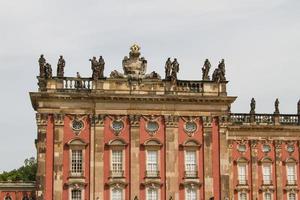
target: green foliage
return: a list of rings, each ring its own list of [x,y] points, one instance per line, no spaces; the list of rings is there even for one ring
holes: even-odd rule
[[[29,158],[24,161],[24,165],[18,169],[15,169],[11,171],[7,172],[4,171],[1,175],[0,173],[0,181],[35,181],[36,177],[37,167],[37,163],[35,158],[33,157]]]

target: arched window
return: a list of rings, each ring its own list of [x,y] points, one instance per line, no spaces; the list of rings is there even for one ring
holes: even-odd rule
[[[73,189],[71,192],[71,200],[82,200],[82,191],[78,189]]]
[[[160,161],[159,163],[160,153],[160,149],[162,145],[159,140],[155,139],[151,139],[149,140],[148,140],[143,144],[146,150],[146,174],[145,172],[146,177],[150,177],[152,178],[159,177]]]
[[[84,141],[79,138],[77,138],[72,140],[68,143],[68,144],[70,151],[70,176],[74,177],[83,176],[84,176],[84,155],[85,149],[87,145]]]
[[[297,161],[292,158],[291,158],[286,161],[286,168],[287,180],[287,184],[290,185],[294,185],[296,184],[297,176],[296,171],[296,167]]]
[[[195,188],[187,187],[185,193],[185,200],[197,200],[197,190]]]
[[[248,174],[247,172],[248,168],[248,160],[245,158],[242,157],[240,158],[236,161],[237,163],[237,168],[238,180],[238,184],[241,185],[247,185],[247,182],[248,178],[247,180]]]
[[[198,165],[197,167],[198,160],[199,160],[197,155],[199,151],[199,149],[201,145],[195,140],[188,140],[183,144],[184,152],[184,162],[185,174],[185,178],[198,178]]]
[[[122,188],[113,188],[111,191],[111,200],[123,200],[123,192]]]
[[[108,143],[111,152],[110,167],[110,176],[113,177],[124,177],[125,163],[125,150],[126,144],[124,140],[120,139],[117,139],[110,141],[109,144]]]
[[[158,190],[155,188],[148,188],[147,191],[146,200],[158,200]]]

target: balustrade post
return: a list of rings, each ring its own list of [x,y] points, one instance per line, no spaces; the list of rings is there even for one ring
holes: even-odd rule
[[[300,125],[300,101],[299,99],[297,108],[298,120],[298,125]]]

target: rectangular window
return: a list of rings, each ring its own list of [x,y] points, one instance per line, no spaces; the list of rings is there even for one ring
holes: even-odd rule
[[[123,200],[123,193],[122,189],[118,188],[115,188],[111,190],[111,200]]]
[[[269,192],[265,193],[264,194],[264,200],[271,200],[271,193],[267,193]]]
[[[295,184],[296,182],[296,176],[295,165],[293,164],[288,164],[287,167],[287,178],[288,184]]]
[[[147,171],[149,171],[156,172],[158,169],[158,152],[153,150],[149,150],[148,152],[147,150]]]
[[[149,188],[147,191],[147,195],[146,200],[158,200],[158,190],[157,189]]]
[[[196,189],[188,188],[186,190],[186,199],[184,200],[197,200],[197,193]]]
[[[245,192],[241,192],[240,194],[239,192],[239,198],[237,199],[242,200],[247,200],[247,194]]]
[[[190,172],[195,172],[197,171],[196,158],[196,151],[186,151],[185,154],[185,171]]]
[[[122,166],[123,158],[123,154],[122,150],[113,150],[112,153],[112,164],[111,162],[112,167],[112,171],[115,172],[122,172],[123,170],[123,164]]]
[[[263,184],[271,184],[271,165],[267,164],[269,165],[263,165],[262,172],[263,170]]]
[[[244,184],[248,183],[245,181],[247,180],[246,177],[246,165],[244,164],[240,164],[242,165],[238,165],[238,178],[239,184]]]
[[[83,160],[82,155],[82,150],[72,150],[71,168],[71,170],[72,175],[74,175],[78,176],[82,175],[82,164]]]
[[[75,189],[71,191],[71,200],[82,200],[82,191],[77,189]]]
[[[288,198],[288,200],[296,200],[296,194],[294,193],[289,193]]]

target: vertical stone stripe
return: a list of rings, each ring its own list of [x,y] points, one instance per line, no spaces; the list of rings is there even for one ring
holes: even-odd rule
[[[283,199],[283,184],[282,175],[283,177],[282,170],[283,170],[282,167],[281,155],[282,145],[282,141],[276,141],[274,142],[275,148],[275,164],[276,178],[276,182],[275,186],[277,189],[277,198],[278,200]]]
[[[93,200],[95,199],[95,195],[94,197],[95,192],[94,189],[95,191],[94,185],[96,180],[95,179],[95,149],[95,128],[94,117],[92,116],[90,116],[90,150],[90,164],[89,162],[90,170],[90,199]]]
[[[64,122],[64,116],[60,114],[55,114],[54,117],[54,162],[53,160],[54,164],[53,173],[54,171],[53,178],[54,182],[53,183],[53,195],[54,199],[62,199],[63,180],[63,142]]]
[[[221,181],[221,199],[224,199],[229,198],[230,172],[229,153],[229,151],[226,138],[226,126],[225,124],[221,124],[220,127],[220,163],[221,169],[220,167]]]
[[[178,170],[178,154],[174,152],[178,152],[178,121],[178,117],[176,116],[165,116],[165,132],[166,138],[165,142],[166,150],[166,173],[166,199],[170,199],[171,197],[175,200],[179,200],[179,188],[178,175],[179,177]]]
[[[253,197],[249,199],[257,199],[258,197],[258,164],[258,160],[257,153],[258,155],[257,148],[257,141],[253,140],[250,141],[251,153],[251,162],[252,172],[251,176],[252,180],[251,179],[252,185],[252,196],[251,194],[249,195]]]
[[[203,182],[205,193],[205,199],[208,199],[212,197],[213,195],[213,185],[212,166],[212,137],[211,118],[209,117],[203,117],[204,125],[203,132],[204,130],[204,184]]]
[[[45,182],[45,194],[44,199],[54,199],[53,196],[53,157],[54,153],[53,144],[54,140],[53,135],[54,135],[53,131],[54,125],[53,116],[49,115],[47,123],[46,140],[46,161]]]
[[[228,148],[228,159],[229,167],[228,165],[229,169],[229,183],[228,190],[229,188],[228,194],[229,194],[228,196],[230,200],[234,198],[234,168],[233,159],[233,155],[232,151],[233,153],[232,147],[233,149],[233,142],[232,140],[228,140],[227,142]]]
[[[130,193],[131,199],[135,198],[137,196],[139,200],[140,199],[139,194],[140,194],[139,189],[140,191],[140,184],[139,180],[140,168],[138,162],[139,164],[140,137],[139,131],[140,127],[139,128],[140,120],[140,116],[132,115],[129,116],[130,124],[130,133],[131,131],[130,138],[130,143],[131,147],[130,152],[130,159],[131,157],[130,164],[130,172],[131,170],[130,177]]]
[[[213,118],[212,131],[212,164],[213,182],[213,193],[214,199],[219,199],[221,198],[220,193],[220,182],[221,184],[220,177],[220,142],[219,125],[219,121],[217,117],[215,117]]]
[[[36,190],[36,194],[37,200],[42,200],[44,199],[45,191],[45,182],[46,162],[46,130],[47,126],[48,114],[44,114],[38,113],[36,115],[37,131],[38,133],[36,142],[37,152],[37,161],[38,165],[36,179],[36,186],[37,186]]]
[[[103,115],[98,115],[94,116],[94,124],[91,128],[92,131],[94,129],[94,157],[94,176],[91,180],[95,181],[94,182],[94,193],[95,200],[97,200],[98,197],[100,199],[98,200],[104,199],[104,162],[103,158],[104,154],[104,122],[105,116]]]

